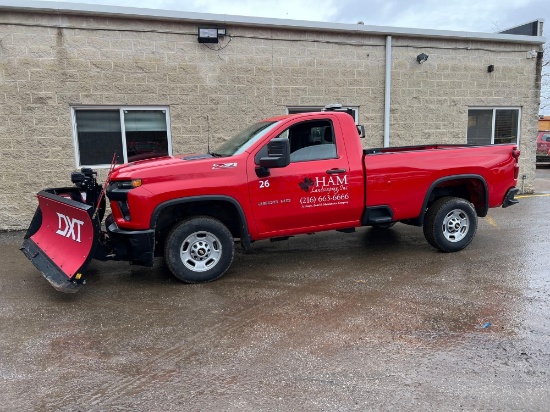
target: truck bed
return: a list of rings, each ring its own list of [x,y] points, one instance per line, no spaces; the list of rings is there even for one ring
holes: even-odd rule
[[[443,149],[448,149],[466,147],[473,147],[473,145],[463,145],[455,144],[457,145],[447,144],[434,144],[430,145],[424,145],[406,146],[392,147],[378,148],[374,148],[364,149],[363,152],[364,155],[369,155],[373,154],[386,153],[400,152],[407,151],[428,150]]]
[[[455,190],[454,195],[462,190],[461,196],[472,202],[478,210],[479,215],[483,215],[488,207],[499,207],[503,202],[507,191],[516,184],[517,163],[513,156],[516,146],[512,144],[492,145],[435,145],[430,145],[373,149],[363,150],[364,170],[366,178],[366,208],[376,208],[387,207],[392,213],[392,220],[397,221],[417,219],[430,204],[430,196],[437,189],[435,197],[449,196],[452,191],[449,187],[453,186],[462,188]],[[479,203],[473,199],[480,199]],[[494,178],[500,176],[507,178]]]

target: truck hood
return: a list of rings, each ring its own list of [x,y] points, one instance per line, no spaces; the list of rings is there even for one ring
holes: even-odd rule
[[[188,154],[190,155],[167,156],[152,158],[126,163],[115,168],[113,175],[132,173],[138,171],[144,171],[150,169],[156,169],[177,164],[179,165],[185,162],[207,158],[212,160],[213,156],[206,154]]]
[[[146,180],[150,178],[165,180],[171,176],[180,176],[183,174],[187,174],[192,171],[197,172],[204,172],[207,170],[233,168],[237,166],[235,157],[215,157],[209,154],[184,154],[186,155],[168,156],[137,161],[119,166],[114,170],[111,176],[111,180],[141,179]]]

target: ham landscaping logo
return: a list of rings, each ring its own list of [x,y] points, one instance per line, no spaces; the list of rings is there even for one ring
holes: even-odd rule
[[[310,186],[311,188],[314,184],[313,180],[309,178],[306,177],[303,181],[304,182],[300,182],[299,185],[302,190],[306,192],[309,192]]]
[[[325,206],[334,206],[347,205],[349,200],[349,192],[347,175],[326,177],[328,176],[315,177],[315,181],[311,178],[307,177],[299,183],[300,189],[309,194],[300,197],[300,203],[302,208],[311,208]]]

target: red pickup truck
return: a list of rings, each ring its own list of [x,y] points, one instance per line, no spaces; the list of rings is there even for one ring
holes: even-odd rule
[[[550,162],[550,131],[539,131],[537,138],[536,161],[538,163],[546,163]]]
[[[101,220],[105,207],[94,171],[87,169],[73,173],[72,179],[77,187],[49,189],[38,193],[39,206],[21,249],[57,290],[75,292],[84,281],[82,271],[91,258],[125,260],[133,264],[152,265],[155,256],[164,256],[169,269],[176,278],[189,283],[212,281],[225,273],[233,260],[235,240],[239,240],[244,249],[249,249],[252,243],[264,239],[282,239],[295,235],[330,230],[351,231],[360,226],[388,227],[399,222],[423,227],[425,237],[430,245],[444,252],[460,251],[471,242],[477,228],[477,217],[486,215],[489,208],[510,206],[516,202],[519,151],[515,145],[470,146],[464,145],[435,145],[370,149],[363,150],[360,140],[361,130],[348,113],[336,111],[324,111],[271,118],[251,125],[209,154],[170,156],[138,161],[116,167],[109,176],[106,189],[112,213],[104,221],[105,230],[101,230]]]

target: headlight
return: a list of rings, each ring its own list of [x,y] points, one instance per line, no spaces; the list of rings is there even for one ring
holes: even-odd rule
[[[134,179],[132,180],[110,181],[108,184],[106,192],[107,197],[112,201],[120,201],[118,200],[127,201],[128,193],[133,189],[139,187],[143,184],[141,179]]]
[[[141,179],[132,179],[134,180],[113,182],[117,187],[119,189],[127,189],[127,190],[139,187],[143,184]]]

